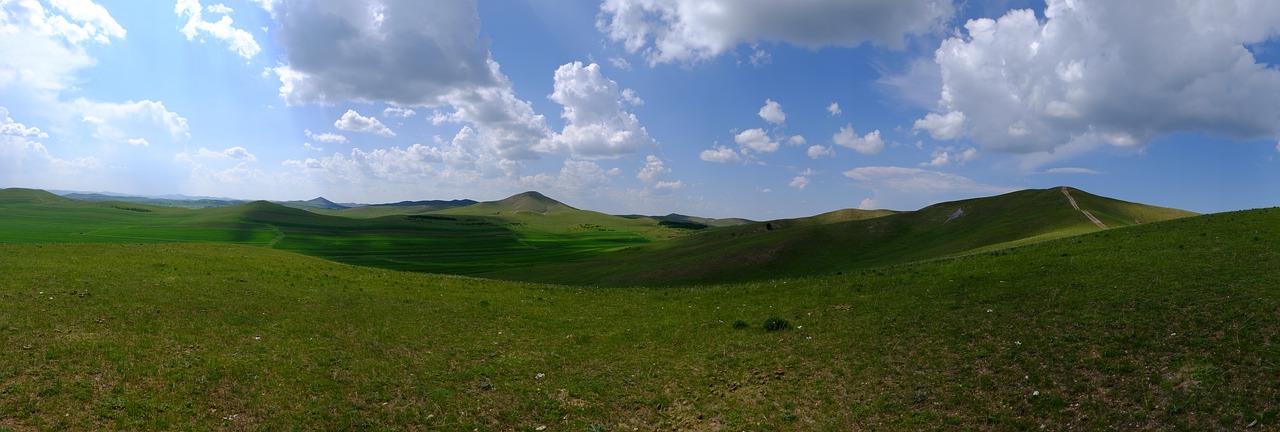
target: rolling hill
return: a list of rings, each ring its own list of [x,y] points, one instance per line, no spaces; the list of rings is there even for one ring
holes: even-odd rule
[[[590,285],[664,285],[759,280],[881,267],[996,249],[1038,241],[1191,215],[1187,212],[1119,201],[1068,188],[1051,188],[938,204],[911,212],[844,210],[803,218],[714,227],[702,223],[710,220],[615,216],[575,208],[533,191],[503,199],[418,213],[356,218],[339,214],[358,210],[299,209],[264,201],[197,210],[108,201],[74,201],[41,191],[14,189],[0,191],[0,242],[228,242],[282,249],[354,264],[394,269],[483,276],[502,279]],[[323,206],[329,201],[317,199],[312,204]]]
[[[1015,192],[998,196],[942,203],[911,212],[843,210],[807,218],[779,220],[711,230],[665,242],[642,245],[576,262],[549,263],[526,269],[511,269],[483,274],[492,277],[563,283],[614,285],[689,284],[779,278],[886,266],[999,248],[1102,230],[1080,211],[1088,211],[1112,228],[1195,215],[1181,210],[1162,208],[1099,197],[1069,187]],[[1074,209],[1066,194],[1070,194],[1081,210]]]
[[[814,276],[679,288],[588,289],[392,271],[346,265],[261,247],[208,243],[148,244],[0,244],[0,334],[0,429],[11,430],[783,430],[1270,430],[1280,423],[1280,340],[1279,208],[1182,218],[1113,230],[1088,229],[1081,235],[948,259]],[[1026,202],[1048,204],[1028,220],[1056,221],[1058,201],[1032,190],[994,201],[961,201],[967,215],[946,221],[957,210],[952,202],[914,216],[933,227],[1027,208]],[[1075,194],[1080,206],[1109,225],[1157,210]],[[294,215],[260,204],[239,213],[249,219],[259,209],[283,218]],[[774,319],[788,321],[775,332],[763,328]],[[797,229],[801,221],[755,236]]]

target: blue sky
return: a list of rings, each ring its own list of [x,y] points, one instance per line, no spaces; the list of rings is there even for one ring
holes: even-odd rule
[[[496,199],[533,189],[578,207],[613,213],[684,214],[762,219],[803,216],[849,207],[911,210],[942,201],[1064,185],[1122,199],[1205,212],[1275,206],[1280,200],[1280,3],[1073,0],[965,2],[934,0],[809,0],[798,2],[708,0],[502,1],[333,1],[253,0],[142,2],[123,0],[0,0],[0,186],[286,200],[324,196],[335,201],[367,203],[431,199]]]

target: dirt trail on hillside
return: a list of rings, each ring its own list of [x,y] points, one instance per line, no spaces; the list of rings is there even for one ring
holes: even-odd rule
[[[1108,227],[1097,218],[1089,212],[1081,209],[1080,208],[1077,203],[1074,199],[1070,194],[1068,188],[1064,186],[1061,190],[1062,192],[1067,198],[1074,209],[1082,213],[1093,223],[1099,227],[1105,229]]]

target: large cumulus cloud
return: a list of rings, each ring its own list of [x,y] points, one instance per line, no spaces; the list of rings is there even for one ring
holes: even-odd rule
[[[944,81],[938,109],[914,125],[938,139],[970,138],[988,150],[1017,153],[1049,152],[1083,139],[1123,146],[1140,146],[1164,134],[1199,131],[1241,139],[1273,138],[1280,135],[1280,69],[1258,62],[1249,47],[1280,35],[1280,3],[1244,1],[1163,1],[1049,0],[1042,19],[1031,10],[1013,10],[998,19],[977,19],[966,22],[964,34],[944,41],[934,55]]]
[[[604,0],[597,25],[610,39],[623,43],[628,52],[643,53],[650,64],[704,60],[717,56],[739,45],[761,42],[781,42],[808,47],[818,47],[826,45],[855,46],[868,42],[894,47],[903,46],[906,36],[928,33],[949,19],[955,13],[951,2],[944,0],[809,0],[787,1],[761,0]]]

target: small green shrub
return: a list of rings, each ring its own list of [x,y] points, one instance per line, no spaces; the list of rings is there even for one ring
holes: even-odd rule
[[[776,331],[788,329],[792,326],[787,320],[777,317],[771,317],[764,322],[763,327],[766,331]]]
[[[740,320],[735,320],[731,326],[735,329],[744,329],[749,327],[749,325],[746,321],[739,319]]]

